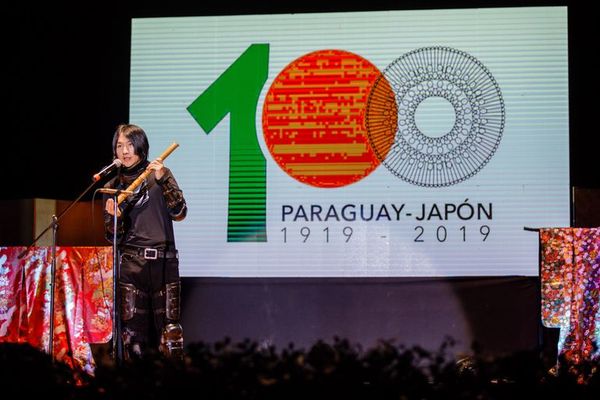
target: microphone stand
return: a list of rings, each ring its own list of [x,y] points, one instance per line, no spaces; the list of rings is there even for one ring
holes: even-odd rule
[[[118,261],[117,244],[117,224],[118,218],[117,214],[118,210],[118,199],[119,193],[117,190],[114,195],[113,222],[113,324],[112,341],[113,345],[112,350],[112,355],[114,360],[121,360],[122,355],[121,352],[121,341],[117,339],[120,326],[118,311],[119,302],[118,281],[120,277],[120,265]]]
[[[97,183],[93,182],[74,200],[57,216],[55,215],[52,216],[52,221],[33,241],[29,246],[18,255],[18,259],[22,259],[45,233],[52,229],[52,239],[51,254],[50,289],[49,334],[47,353],[49,354],[54,363],[53,351],[54,353],[54,311],[55,283],[56,261],[57,233],[59,226],[59,222],[64,215],[68,213],[73,206]]]
[[[122,361],[122,344],[119,339],[120,321],[118,311],[118,307],[120,303],[118,288],[118,283],[120,276],[120,265],[118,259],[118,250],[117,246],[118,240],[117,232],[118,222],[118,197],[122,194],[130,195],[134,193],[131,191],[116,189],[102,188],[97,191],[106,194],[112,194],[114,202],[113,215],[113,237],[112,241],[113,251],[113,301],[112,324],[112,349],[111,353],[114,360],[118,361]]]

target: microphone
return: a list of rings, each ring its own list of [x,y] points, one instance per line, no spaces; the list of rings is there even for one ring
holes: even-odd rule
[[[122,162],[118,159],[114,159],[112,163],[93,176],[93,181],[96,182],[98,181],[105,176],[111,173],[114,169],[119,168],[122,164]]]
[[[126,195],[131,195],[135,192],[131,191],[118,189],[106,188],[100,188],[96,190],[100,193],[115,195],[125,194]]]

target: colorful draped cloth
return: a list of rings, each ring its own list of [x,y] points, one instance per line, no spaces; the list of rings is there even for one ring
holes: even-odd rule
[[[542,321],[545,326],[551,328],[560,328],[558,348],[559,356],[564,356],[568,362],[576,364],[586,361],[600,360],[600,310],[599,306],[600,278],[600,228],[549,228],[540,230],[542,303]]]
[[[64,362],[74,368],[92,372],[94,367],[89,343],[107,343],[112,335],[112,300],[113,296],[112,247],[57,247],[56,252],[55,290],[54,297],[54,338],[53,351],[56,359]],[[50,303],[50,278],[52,255],[50,247],[34,247],[21,259],[17,258],[25,247],[0,247],[0,341],[28,343],[43,350],[48,350]]]

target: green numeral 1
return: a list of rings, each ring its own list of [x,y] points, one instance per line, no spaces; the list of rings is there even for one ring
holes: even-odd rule
[[[253,44],[186,109],[208,135],[226,115],[230,113],[230,140],[229,185],[227,242],[266,242],[266,162],[259,145],[255,126],[258,98],[267,78],[268,70],[269,44]]]

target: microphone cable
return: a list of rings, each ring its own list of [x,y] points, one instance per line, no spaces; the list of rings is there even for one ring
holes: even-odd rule
[[[106,313],[111,315],[111,321],[113,317],[113,311],[109,305],[106,292],[105,279],[104,275],[103,270],[108,264],[108,257],[106,257],[106,253],[104,253],[105,260],[101,260],[101,257],[99,253],[96,235],[93,235],[94,250],[94,254],[96,258],[97,263],[100,276],[100,285],[102,293],[102,298]],[[92,232],[94,232],[96,227],[95,216],[95,212],[96,196],[101,188],[97,188],[94,192],[92,197],[91,214],[92,212],[91,220]],[[113,293],[113,307],[116,307],[116,304],[115,293]],[[102,226],[103,233],[105,228]],[[110,260],[114,260],[114,256]],[[112,267],[115,268],[114,264]]]

